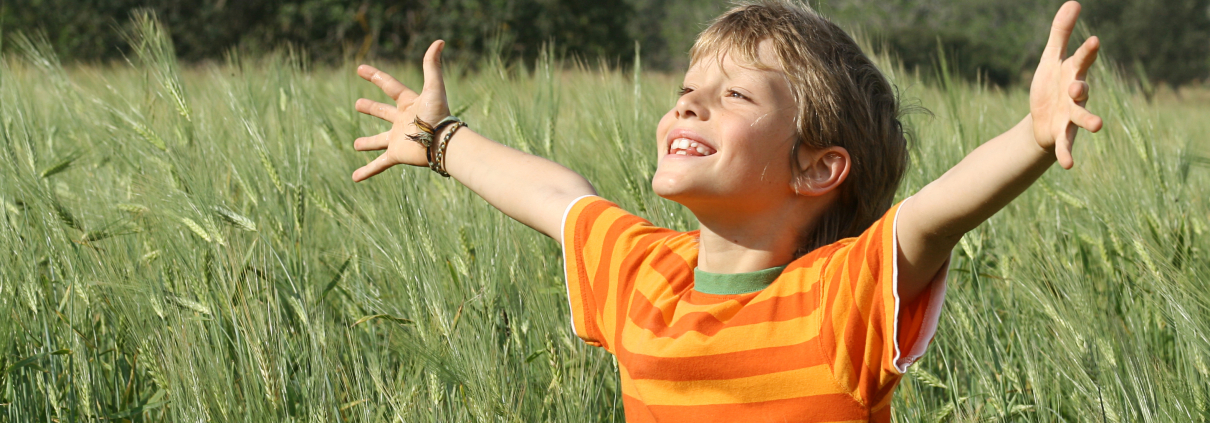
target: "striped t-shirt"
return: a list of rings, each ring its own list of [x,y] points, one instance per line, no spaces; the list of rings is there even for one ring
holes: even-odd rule
[[[891,395],[907,366],[922,354],[934,334],[945,290],[943,267],[927,290],[910,304],[899,302],[896,290],[894,221],[898,204],[859,237],[845,239],[813,251],[789,264],[773,282],[760,291],[733,295],[707,294],[694,289],[698,233],[659,228],[601,198],[589,195],[571,203],[563,221],[564,260],[574,332],[587,343],[605,348],[617,357],[627,422],[808,422],[889,421]]]

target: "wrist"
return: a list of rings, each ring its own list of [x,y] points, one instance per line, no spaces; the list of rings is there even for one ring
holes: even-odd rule
[[[457,122],[461,122],[461,120],[455,116],[449,115],[438,121],[434,126],[434,140],[438,141],[442,140],[444,136],[453,126]]]
[[[1021,134],[1018,138],[1029,141],[1021,143],[1027,152],[1032,155],[1036,155],[1038,159],[1051,162],[1055,161],[1054,145],[1053,141],[1048,144],[1042,140],[1038,139],[1034,124],[1034,120],[1031,112],[1012,130]]]

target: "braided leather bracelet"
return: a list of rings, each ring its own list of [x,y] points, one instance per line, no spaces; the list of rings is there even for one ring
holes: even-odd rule
[[[445,170],[445,155],[449,142],[458,129],[465,126],[470,126],[454,117],[450,130],[446,133],[435,152],[435,156],[432,152],[429,156],[435,159],[430,161],[430,168],[443,177],[450,177],[449,173]],[[447,123],[443,120],[442,124]]]

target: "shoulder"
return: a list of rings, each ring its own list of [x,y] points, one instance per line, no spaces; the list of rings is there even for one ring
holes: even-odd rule
[[[899,210],[906,199],[891,206],[876,220],[872,222],[858,235],[840,239],[811,251],[788,265],[787,271],[795,268],[830,267],[843,265],[854,266],[864,265],[882,267],[883,262],[892,263],[896,252],[895,228]]]
[[[788,274],[792,272],[800,272],[805,270],[816,269],[826,267],[830,260],[842,252],[849,250],[856,242],[859,238],[853,237],[839,240],[811,251],[795,260],[789,264],[783,274]]]
[[[586,196],[575,200],[569,205],[564,217],[562,238],[565,252],[576,256],[629,258],[626,263],[642,263],[635,255],[643,256],[662,249],[668,249],[688,258],[696,259],[698,231],[682,232],[657,226],[645,219],[629,212],[612,202],[598,196]]]
[[[786,289],[799,290],[810,290],[814,285],[838,278],[845,279],[863,273],[859,269],[879,266],[881,253],[875,248],[871,248],[865,240],[867,233],[860,237],[844,238],[811,251],[790,263],[778,279]]]

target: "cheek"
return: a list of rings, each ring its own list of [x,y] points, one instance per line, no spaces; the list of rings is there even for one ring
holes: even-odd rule
[[[794,132],[778,125],[754,125],[744,124],[732,130],[728,137],[735,141],[731,149],[733,153],[728,156],[730,167],[743,174],[742,178],[750,178],[745,183],[756,181],[763,183],[775,183],[788,182],[791,173],[790,162],[791,148],[794,142]],[[771,115],[762,120],[772,120]]]

